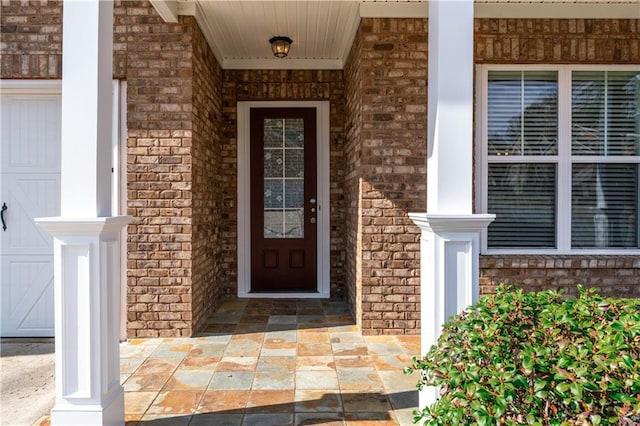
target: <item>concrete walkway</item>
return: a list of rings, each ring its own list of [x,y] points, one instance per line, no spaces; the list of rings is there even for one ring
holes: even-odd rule
[[[55,402],[54,370],[55,366],[54,344],[53,339],[1,339],[0,344],[0,425],[7,426],[30,426],[44,414],[48,414]]]
[[[356,327],[343,302],[315,300],[278,300],[253,299],[227,302],[213,315],[203,333],[193,338],[175,338],[133,339],[121,345],[121,378],[125,391],[126,426],[195,425],[237,426],[316,425],[364,426],[369,425],[412,425],[412,412],[417,406],[416,375],[407,376],[401,371],[419,351],[419,336],[363,336]],[[39,426],[48,425],[48,416],[35,423]]]

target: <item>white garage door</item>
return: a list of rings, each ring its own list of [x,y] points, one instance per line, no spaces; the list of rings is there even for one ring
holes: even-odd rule
[[[40,90],[22,93],[17,90],[4,90],[1,99],[0,201],[3,211],[3,224],[0,229],[1,322],[2,337],[54,336],[53,239],[34,223],[34,217],[60,216],[60,124],[61,116],[59,88],[52,84]]]

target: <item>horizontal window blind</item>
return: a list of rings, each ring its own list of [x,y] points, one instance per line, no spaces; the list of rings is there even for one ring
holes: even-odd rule
[[[572,170],[572,239],[572,246],[578,248],[613,248],[617,247],[632,248],[638,248],[638,164],[574,164]]]
[[[572,76],[572,155],[592,155],[605,156],[638,155],[640,150],[640,71],[573,71]]]
[[[558,80],[556,71],[490,71],[488,75],[488,155],[557,155],[558,125]]]
[[[543,248],[554,248],[556,239],[556,187],[557,173],[555,164],[538,163],[526,164],[495,164],[489,164],[488,173],[488,211],[496,214],[496,220],[488,227],[488,247],[493,248],[522,248],[526,247]]]

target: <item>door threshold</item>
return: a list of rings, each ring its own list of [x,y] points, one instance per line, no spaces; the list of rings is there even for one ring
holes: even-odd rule
[[[284,299],[288,298],[309,299],[316,299],[320,298],[325,299],[329,299],[330,295],[327,293],[315,292],[250,292],[246,293],[239,293],[238,298],[280,298]]]

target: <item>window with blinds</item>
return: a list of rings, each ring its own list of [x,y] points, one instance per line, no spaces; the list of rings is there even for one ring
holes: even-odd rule
[[[488,227],[486,243],[488,249],[543,249],[555,251],[566,251],[584,249],[640,249],[639,226],[640,102],[640,68],[609,67],[605,70],[566,66],[515,70],[511,67],[485,66],[483,105],[484,110],[482,170],[485,188],[481,203],[485,212],[496,213],[496,220]]]
[[[640,145],[640,71],[572,71],[571,110],[572,181],[571,245],[577,248],[638,248],[638,164],[618,163],[623,157],[638,157]],[[585,164],[584,156],[591,156]]]
[[[638,72],[592,71],[573,71],[572,76],[572,106],[571,110],[572,132],[572,155],[590,155],[605,156],[638,155],[640,135],[640,113],[638,107],[640,92],[640,80]]]
[[[555,248],[556,199],[556,168],[554,164],[533,163],[527,164],[520,163],[506,164],[490,164],[489,171],[489,189],[488,206],[490,212],[496,214],[496,220],[490,225],[488,247],[504,247],[517,248],[526,247],[549,248]]]
[[[556,71],[495,71],[488,74],[488,124],[488,152],[490,160],[488,167],[488,211],[497,215],[495,220],[488,228],[488,247],[515,248],[529,247],[544,248],[554,248],[556,239],[556,164],[548,164],[548,157],[558,155],[558,76]]]
[[[571,242],[573,247],[580,248],[638,248],[638,164],[573,164],[572,173],[572,235]]]
[[[498,71],[489,73],[488,96],[488,121],[489,155],[544,155],[557,154],[558,119],[557,106],[558,85],[556,72],[529,72]]]

